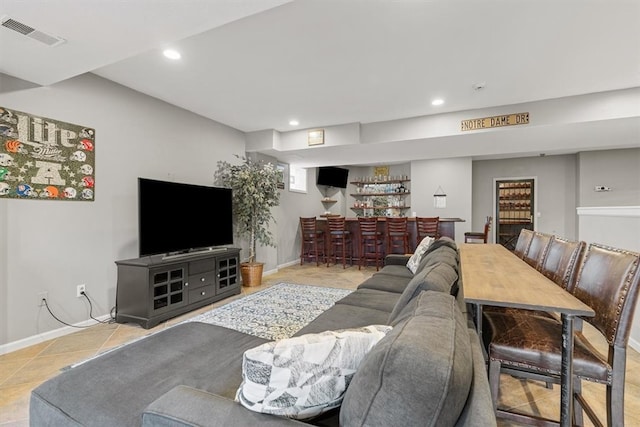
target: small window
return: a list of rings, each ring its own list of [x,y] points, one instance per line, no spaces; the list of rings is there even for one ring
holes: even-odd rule
[[[301,168],[291,165],[289,169],[290,174],[289,179],[289,191],[296,192],[307,193],[307,168]]]

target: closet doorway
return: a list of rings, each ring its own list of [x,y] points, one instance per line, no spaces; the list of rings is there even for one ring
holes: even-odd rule
[[[508,179],[496,179],[495,183],[496,211],[495,241],[513,252],[521,229],[526,228],[534,231],[535,192],[535,178],[510,178]]]

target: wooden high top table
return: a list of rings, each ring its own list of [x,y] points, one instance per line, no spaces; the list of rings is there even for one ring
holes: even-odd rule
[[[505,248],[498,244],[459,244],[462,287],[465,301],[476,305],[476,326],[480,335],[482,331],[482,305],[489,305],[561,313],[563,342],[562,351],[561,382],[561,403],[560,426],[571,426],[573,407],[573,356],[574,334],[573,327],[575,315],[591,317],[596,314],[590,307],[566,291]]]

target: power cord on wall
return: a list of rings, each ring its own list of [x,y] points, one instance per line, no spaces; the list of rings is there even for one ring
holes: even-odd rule
[[[106,324],[114,323],[115,319],[112,318],[108,321],[102,321],[94,317],[93,317],[92,313],[93,307],[92,302],[84,290],[80,293],[85,297],[89,304],[90,308],[90,312],[89,314],[90,318],[97,322],[101,323]]]
[[[106,324],[110,324],[115,322],[115,317],[113,313],[115,309],[115,307],[112,308],[110,312],[110,320],[106,321],[100,320],[94,317],[92,313],[93,309],[92,303],[89,297],[83,290],[81,293],[85,298],[88,301],[90,309],[89,316],[91,319],[99,323]],[[63,324],[71,327],[83,329],[84,328],[88,328],[96,325],[91,325],[83,326],[73,325],[63,321],[54,314],[49,306],[46,298],[42,298],[42,302],[43,302],[48,311],[54,319]]]
[[[88,328],[95,325],[80,326],[74,325],[73,325],[63,321],[56,316],[51,310],[46,299],[47,298],[42,298],[42,302],[43,302],[48,311],[54,319],[63,324],[71,327],[83,329],[84,328]]]

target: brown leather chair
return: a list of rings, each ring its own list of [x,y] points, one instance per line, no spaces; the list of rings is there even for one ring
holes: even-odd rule
[[[569,292],[573,290],[575,283],[576,274],[584,253],[586,247],[586,243],[582,241],[572,241],[555,236],[553,236],[547,249],[539,270],[544,275],[558,285]],[[523,309],[489,306],[485,306],[484,310],[488,312],[503,312],[518,313],[525,316],[530,315],[540,315],[546,317],[560,318],[556,314],[543,311],[521,310]]]
[[[415,219],[416,223],[417,237],[416,245],[419,245],[424,238],[428,236],[434,238],[436,241],[439,237],[439,217],[416,217]]]
[[[328,268],[332,260],[337,265],[338,260],[342,260],[343,268],[346,268],[347,259],[349,259],[349,264],[353,265],[352,249],[353,251],[351,232],[346,229],[346,221],[344,217],[327,217],[328,231],[328,245],[326,258]]]
[[[638,296],[640,254],[597,244],[590,244],[579,268],[573,294],[595,311],[595,316],[582,319],[593,326],[609,347],[603,353],[581,333],[580,321],[575,334],[575,343],[573,359],[574,387],[574,420],[576,425],[582,425],[584,411],[594,424],[601,425],[595,413],[582,394],[581,379],[606,385],[607,426],[624,426],[624,392],[627,346],[634,312]],[[488,347],[490,386],[495,407],[498,401],[500,374],[505,373],[516,377],[555,383],[560,383],[562,341],[561,336],[562,324],[553,318],[530,315],[525,323],[519,316],[508,313],[485,313],[485,332],[491,335]],[[499,416],[522,421],[532,417],[527,414],[506,413],[500,410]]]
[[[397,252],[398,248],[402,254],[410,253],[409,243],[408,222],[407,217],[388,217],[386,220],[387,254],[399,253]]]
[[[534,231],[524,228],[520,230],[519,236],[514,249],[514,254],[516,254],[519,258],[523,259],[530,246],[532,239],[534,235]]]
[[[523,260],[533,267],[539,270],[541,266],[553,235],[538,232],[534,232],[534,234],[527,250],[524,255]]]
[[[549,244],[539,270],[544,275],[567,291],[572,293],[575,283],[577,272],[586,248],[586,243],[583,241],[572,241],[555,236],[553,236]]]
[[[301,237],[301,242],[300,265],[302,265],[305,259],[316,261],[317,266],[319,266],[320,262],[324,262],[325,250],[325,241],[324,232],[317,227],[317,222],[315,217],[300,217]]]
[[[481,232],[464,232],[465,239],[465,243],[487,243],[492,221],[492,216],[487,216],[483,231]]]
[[[371,261],[375,262],[376,271],[378,271],[383,260],[383,233],[378,230],[378,217],[358,217],[360,245],[359,264],[359,270],[369,262]]]

